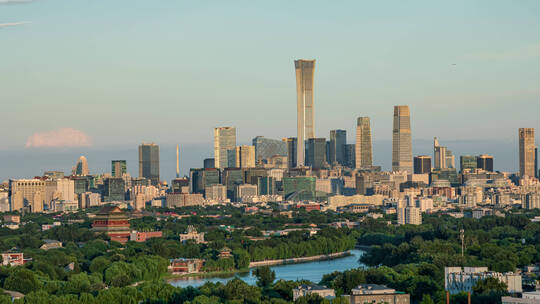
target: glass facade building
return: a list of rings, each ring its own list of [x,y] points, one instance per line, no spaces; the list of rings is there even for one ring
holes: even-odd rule
[[[127,164],[126,160],[112,160],[111,168],[112,176],[115,177],[122,177],[124,173],[125,175],[127,172]]]
[[[309,200],[314,200],[316,196],[316,177],[283,177],[283,195],[285,199],[289,199],[294,201]]]
[[[264,162],[273,156],[277,155],[282,156],[287,156],[288,154],[287,147],[287,143],[281,140],[272,139],[266,138],[262,136],[257,136],[252,140],[252,144],[255,148],[255,163],[259,164]]]
[[[147,179],[151,180],[152,185],[156,185],[160,182],[159,159],[159,146],[153,143],[149,144],[142,143],[139,147],[139,177],[143,177]]]
[[[329,164],[334,165],[334,164],[345,165],[345,161],[346,131],[344,130],[330,130],[329,152],[328,150],[329,158]]]

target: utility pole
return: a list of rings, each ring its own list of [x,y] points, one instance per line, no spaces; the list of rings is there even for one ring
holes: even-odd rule
[[[464,233],[464,229],[461,229],[460,231],[461,247],[461,255],[463,258],[464,254],[464,240],[465,238]]]

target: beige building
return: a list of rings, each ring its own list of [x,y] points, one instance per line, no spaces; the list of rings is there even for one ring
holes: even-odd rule
[[[236,127],[219,127],[214,129],[214,154],[215,168],[224,168],[228,167],[228,153],[236,148]]]
[[[218,202],[227,200],[227,190],[226,186],[218,184],[214,185],[213,185],[206,187],[205,192],[205,197],[207,200],[216,201]]]
[[[11,206],[11,211],[19,211],[25,207],[29,207],[32,212],[43,212],[43,208],[45,199],[45,181],[37,179],[23,179],[21,180],[10,180]]]
[[[398,224],[401,225],[409,224],[414,225],[418,225],[422,224],[422,214],[420,208],[414,207],[406,207],[402,208],[397,208],[397,212]]]
[[[518,132],[519,134],[519,159],[520,175],[523,176],[535,177],[535,141],[534,128],[520,128]]]
[[[376,303],[399,304],[410,304],[410,295],[405,293],[399,292],[391,288],[389,288],[383,285],[369,284],[363,284],[351,290],[350,303],[353,304]]]
[[[412,138],[411,132],[410,111],[408,106],[395,106],[394,109],[393,132],[392,153],[392,171],[405,171],[409,174],[413,174]]]
[[[355,167],[359,168],[372,167],[372,142],[370,122],[370,117],[359,117],[357,120],[356,136],[355,151]]]
[[[204,243],[204,237],[205,233],[204,232],[198,233],[196,229],[191,225],[188,225],[186,233],[182,234],[179,234],[180,243],[181,242],[185,242],[189,240],[194,240],[196,244]]]
[[[305,165],[305,141],[311,138],[315,138],[314,102],[314,82],[315,60],[295,60],[296,83],[297,93],[297,166],[300,167]]]
[[[255,168],[255,146],[243,145],[235,148],[235,163],[236,163],[235,167],[238,168]]]
[[[293,292],[293,301],[296,301],[298,298],[306,296],[313,294],[316,294],[323,298],[327,299],[331,299],[335,298],[335,293],[334,289],[329,288],[325,286],[315,285],[300,285],[292,290]]]

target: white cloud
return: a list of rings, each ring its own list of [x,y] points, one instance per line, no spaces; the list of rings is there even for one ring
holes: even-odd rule
[[[27,148],[46,147],[86,147],[91,145],[91,141],[90,137],[83,132],[72,128],[62,128],[55,130],[49,131],[36,133],[28,137],[25,147]]]
[[[31,22],[13,22],[11,23],[0,23],[0,28],[8,27],[19,26],[17,25],[22,25],[30,23]]]

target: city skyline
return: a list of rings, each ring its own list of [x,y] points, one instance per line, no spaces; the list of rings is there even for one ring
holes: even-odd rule
[[[317,59],[315,134],[327,134],[330,129],[352,129],[356,116],[369,116],[372,121],[372,133],[383,139],[390,139],[391,128],[384,121],[390,107],[396,104],[408,104],[414,112],[413,132],[417,138],[426,139],[436,136],[447,139],[511,139],[516,135],[514,129],[524,126],[540,128],[534,114],[540,111],[540,93],[536,81],[540,67],[539,37],[540,21],[532,14],[540,5],[533,1],[525,1],[519,5],[510,5],[497,1],[479,3],[457,2],[450,4],[397,4],[387,7],[349,2],[340,8],[317,4],[309,8],[310,14],[297,14],[303,3],[292,3],[285,7],[269,4],[237,10],[240,5],[170,4],[143,4],[122,6],[126,13],[119,16],[113,13],[123,1],[108,6],[108,14],[103,14],[100,3],[86,4],[67,1],[36,1],[23,4],[2,5],[0,17],[4,22],[26,20],[32,22],[2,29],[1,36],[4,41],[4,73],[0,77],[0,86],[10,114],[5,121],[7,125],[18,125],[17,117],[27,117],[27,122],[5,135],[0,149],[7,150],[47,146],[64,148],[68,144],[101,148],[133,145],[142,141],[199,144],[211,139],[205,129],[221,125],[234,125],[240,130],[239,141],[246,141],[262,133],[269,138],[291,137],[295,135],[294,78],[291,63],[296,57]],[[80,110],[84,108],[85,117],[99,117],[101,121],[114,120],[128,105],[131,111],[123,123],[109,130],[91,119],[80,119]],[[147,11],[149,20],[161,20],[142,26],[133,20],[142,10]],[[257,117],[262,106],[269,104],[264,113],[285,122],[262,121]],[[222,52],[202,52],[209,41],[220,41]],[[94,22],[107,34],[96,40],[84,39],[95,34]],[[150,121],[152,128],[129,127],[139,121]],[[79,140],[69,142],[52,140],[55,134]],[[259,68],[254,71],[251,58],[266,58],[257,62]],[[42,56],[33,56],[32,50],[41,45]],[[217,27],[224,18],[237,21]],[[362,43],[349,39],[351,33],[356,33]],[[256,21],[249,17],[256,13],[265,16]],[[41,110],[29,114],[26,109],[36,107]],[[489,109],[490,115],[486,117],[477,114]],[[100,12],[99,23],[91,12]],[[245,22],[253,22],[253,27],[244,27]],[[278,15],[284,25],[274,22]],[[113,134],[122,134],[121,143]],[[133,31],[125,31],[126,26],[133,26]],[[181,15],[174,19],[168,12]],[[517,111],[526,106],[530,111]],[[219,10],[224,15],[215,18]],[[519,121],[507,117],[519,117]]]

